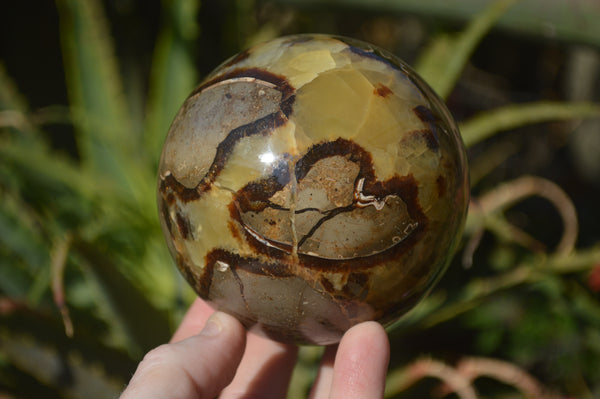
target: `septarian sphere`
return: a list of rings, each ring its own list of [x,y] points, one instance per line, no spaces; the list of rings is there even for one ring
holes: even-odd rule
[[[388,326],[409,310],[429,291],[445,269],[461,235],[468,201],[468,180],[464,149],[457,127],[442,102],[423,81],[398,58],[368,44],[344,38],[319,35],[283,37],[249,49],[221,65],[188,97],[171,126],[164,146],[159,169],[158,198],[161,221],[168,245],[182,274],[200,296],[217,309],[233,314],[250,330],[282,342],[302,344],[328,344],[337,342],[348,328],[362,321],[375,320]]]

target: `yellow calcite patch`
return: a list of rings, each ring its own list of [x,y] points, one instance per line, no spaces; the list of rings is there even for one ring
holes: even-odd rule
[[[327,42],[327,46],[323,46],[323,43],[309,41],[302,43],[295,43],[282,39],[276,39],[256,46],[246,58],[233,65],[220,69],[218,73],[226,73],[232,70],[249,67],[266,69],[276,74],[288,77],[297,90],[321,72],[341,65],[338,61],[333,61],[337,53],[347,50],[347,45],[337,40],[323,37],[323,41]],[[212,78],[215,74],[211,74],[208,79]],[[345,63],[350,62],[347,58]]]
[[[335,62],[332,57],[330,51],[326,50],[315,50],[313,51],[303,52],[290,59],[287,67],[291,73],[290,84],[294,87],[301,87],[315,78],[325,71],[332,69],[336,66]]]
[[[219,187],[233,191],[237,191],[249,182],[256,180],[271,173],[273,169],[281,159],[282,153],[294,154],[296,145],[294,133],[295,127],[293,123],[288,123],[276,129],[276,134],[272,134],[267,136],[259,135],[250,136],[240,140],[229,157],[225,166],[215,183]]]
[[[213,248],[226,248],[239,250],[239,245],[236,240],[232,237],[227,225],[224,221],[230,218],[227,205],[231,202],[232,194],[229,190],[214,189],[209,192],[200,200],[185,204],[180,205],[184,217],[189,218],[190,224],[194,226],[194,235],[190,238],[183,241],[185,250],[193,264],[200,268],[204,267],[206,254]]]
[[[357,71],[348,69],[349,70],[337,70],[324,73],[297,92],[297,100],[298,104],[292,117],[298,126],[302,126],[304,134],[313,142],[340,137],[348,139],[353,138],[366,117],[368,109],[368,105],[373,89],[372,85]]]
[[[414,131],[428,129],[425,125],[414,113],[411,107],[404,106],[405,100],[391,91],[385,96],[378,94],[377,88],[388,87],[379,82],[375,87],[360,70],[344,68],[323,73],[299,90],[297,96],[298,105],[292,118],[301,129],[299,141],[311,143],[339,138],[351,139],[371,153],[378,154],[373,159],[377,176],[382,179],[387,179],[400,171],[407,172],[410,168],[396,162],[397,158],[414,154],[416,150],[424,153],[427,149],[423,142],[420,149],[410,149],[411,154],[401,145],[401,137]]]

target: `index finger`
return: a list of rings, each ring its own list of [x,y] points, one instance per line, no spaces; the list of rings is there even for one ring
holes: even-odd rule
[[[198,398],[207,399],[214,398],[224,387],[230,383],[234,376],[245,349],[246,339],[246,333],[244,328],[234,317],[218,311],[207,321],[206,326],[201,332],[179,342],[162,345],[148,352],[140,363],[130,382],[122,395],[120,399],[157,399],[161,398],[186,399]]]

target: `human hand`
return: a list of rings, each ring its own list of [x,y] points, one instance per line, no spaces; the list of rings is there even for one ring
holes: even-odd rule
[[[216,312],[198,298],[191,306],[169,344],[162,345],[148,353],[139,365],[121,399],[149,399],[158,398],[187,399],[233,398],[285,398],[297,355],[297,346],[278,343],[246,332],[241,323],[231,316],[221,312]],[[326,347],[317,376],[309,397],[313,399],[324,398],[382,398],[389,359],[389,342],[383,327],[375,322],[364,322],[348,330],[338,345]]]

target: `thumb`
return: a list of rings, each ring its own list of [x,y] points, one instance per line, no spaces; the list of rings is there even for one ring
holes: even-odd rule
[[[121,399],[150,399],[157,398],[190,399],[194,398],[207,399],[215,397],[221,390],[231,382],[244,352],[246,340],[246,332],[243,326],[233,317],[221,312],[216,312],[207,321],[202,331],[198,334],[176,343],[162,345],[154,349],[147,354],[139,365],[127,388],[122,394]]]

